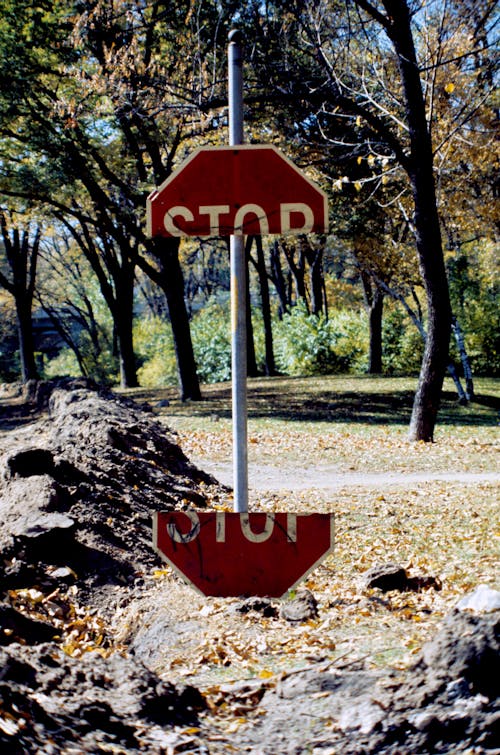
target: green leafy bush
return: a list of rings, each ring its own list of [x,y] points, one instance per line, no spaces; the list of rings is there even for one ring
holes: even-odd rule
[[[160,317],[152,315],[138,319],[134,325],[134,346],[139,366],[137,373],[140,385],[147,387],[161,387],[177,384],[178,380],[175,353],[170,323]]]
[[[340,309],[332,312],[329,320],[331,329],[334,335],[335,341],[334,349],[340,365],[345,371],[354,372],[366,372],[368,364],[369,334],[368,318],[363,310]]]
[[[383,371],[389,375],[414,375],[419,373],[423,354],[424,342],[422,337],[413,323],[401,308],[395,307],[391,309],[387,306],[383,324]]]
[[[231,376],[231,336],[230,309],[228,305],[224,306],[216,302],[211,302],[194,316],[191,325],[191,333],[200,382],[211,383],[229,380]]]
[[[361,365],[366,363],[367,342],[366,325],[366,318],[358,313],[345,310],[335,311],[329,319],[322,315],[310,315],[303,304],[299,304],[276,325],[274,338],[277,368],[284,373],[292,376],[322,374],[360,369]]]
[[[79,347],[83,358],[85,374],[102,385],[112,385],[118,381],[118,360],[109,347],[102,349],[97,356],[91,348],[87,346],[85,336],[80,341]],[[77,377],[83,374],[73,349],[65,348],[60,351],[58,355],[50,360],[44,365],[43,374],[46,379],[61,376]]]

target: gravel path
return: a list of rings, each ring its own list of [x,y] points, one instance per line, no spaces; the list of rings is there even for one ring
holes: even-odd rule
[[[372,488],[394,486],[409,487],[428,482],[450,482],[467,485],[474,485],[482,483],[500,483],[500,473],[490,472],[479,473],[435,472],[415,472],[409,473],[391,472],[379,473],[339,472],[333,467],[324,466],[304,468],[290,467],[291,468],[261,465],[257,467],[249,465],[249,488],[258,491],[297,490],[319,489],[327,491],[333,491],[348,487],[367,487]],[[195,465],[214,476],[223,484],[231,487],[233,478],[232,465],[228,463],[215,462],[205,459],[194,459]]]

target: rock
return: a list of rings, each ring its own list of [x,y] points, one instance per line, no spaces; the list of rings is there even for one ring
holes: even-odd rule
[[[262,614],[263,617],[274,618],[278,617],[279,613],[278,607],[268,599],[252,597],[247,599],[236,605],[234,610],[239,613],[244,614],[248,613],[252,611]]]
[[[423,647],[420,660],[413,668],[413,673],[420,676],[420,690],[426,689],[428,693],[440,688],[446,682],[463,679],[474,694],[479,693],[490,699],[494,699],[500,696],[500,613],[494,613],[477,616],[471,613],[455,611],[446,618],[436,636]]]
[[[403,591],[407,589],[408,581],[408,576],[406,570],[399,565],[391,563],[376,565],[363,574],[363,583],[365,588],[378,588],[384,592],[394,590],[398,590]]]
[[[15,537],[28,528],[35,520],[40,518],[44,512],[58,509],[61,504],[61,490],[51,477],[45,475],[33,477],[15,477],[11,479],[4,485],[0,487],[0,516],[2,523],[0,530],[0,551],[4,551],[12,546]]]
[[[492,589],[487,585],[482,584],[478,586],[474,591],[470,593],[460,600],[456,606],[457,610],[462,611],[471,611],[478,614],[487,613],[500,610],[500,591]]]
[[[292,623],[300,622],[315,618],[318,614],[317,602],[312,592],[304,588],[296,590],[295,597],[282,603],[280,610],[280,617]]]
[[[404,591],[413,591],[417,592],[431,588],[438,590],[443,589],[440,580],[432,576],[419,575],[410,577],[404,568],[396,564],[388,563],[386,564],[376,565],[363,574],[362,580],[364,588],[377,588],[385,592],[393,590]]]
[[[14,538],[14,550],[17,558],[22,558],[34,561],[39,559],[52,561],[55,554],[59,558],[68,552],[74,545],[74,538],[76,530],[76,524],[75,520],[64,514],[42,512],[36,517],[21,517],[11,531]]]

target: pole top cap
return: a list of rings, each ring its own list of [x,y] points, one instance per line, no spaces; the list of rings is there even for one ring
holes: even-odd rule
[[[241,30],[235,28],[230,31],[228,35],[228,39],[230,43],[233,43],[238,44],[242,42],[243,38],[243,34]]]

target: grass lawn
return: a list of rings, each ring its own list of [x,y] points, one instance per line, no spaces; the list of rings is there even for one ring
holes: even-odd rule
[[[262,378],[248,380],[248,417],[249,463],[271,464],[296,463],[301,466],[336,463],[341,470],[374,472],[381,471],[498,471],[498,453],[500,394],[500,379],[476,379],[476,400],[466,407],[458,405],[451,380],[447,380],[433,444],[410,443],[406,439],[417,378],[390,378],[343,376],[323,376],[311,378]],[[135,389],[129,392],[137,399],[148,400],[154,405],[167,399],[170,406],[158,409],[161,419],[179,433],[187,455],[230,461],[232,444],[231,409],[231,384],[225,383],[202,387],[202,402],[180,402],[174,388],[153,390]]]

